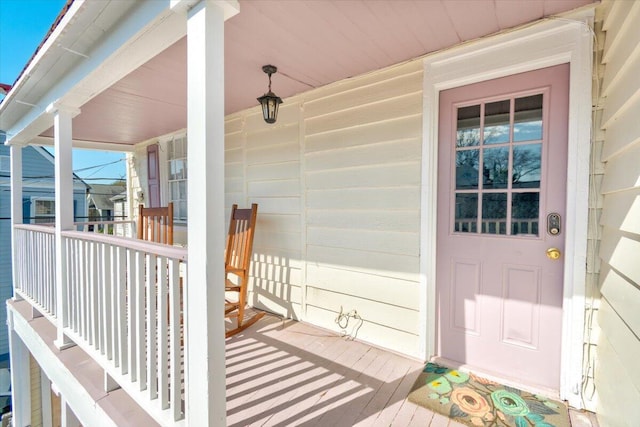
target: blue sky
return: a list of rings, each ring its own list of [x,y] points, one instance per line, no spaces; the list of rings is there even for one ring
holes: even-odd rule
[[[13,85],[22,70],[46,35],[49,29],[66,3],[66,0],[0,0],[0,83]],[[81,178],[86,178],[88,183],[107,183],[115,179],[125,177],[125,162],[123,153],[82,150],[75,149],[73,155],[73,163],[74,169]],[[98,166],[91,169],[85,169],[93,166]],[[109,164],[103,167],[99,166]]]

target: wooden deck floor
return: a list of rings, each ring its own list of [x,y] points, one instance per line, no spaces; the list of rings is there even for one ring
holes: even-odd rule
[[[287,426],[292,425],[340,427],[345,426],[412,426],[453,427],[462,425],[407,401],[406,397],[423,364],[359,342],[349,341],[333,333],[306,324],[267,315],[252,327],[226,341],[227,365],[227,426]],[[113,422],[120,426],[150,426],[157,425],[141,407],[136,404],[124,390],[119,389],[106,393],[103,388],[104,371],[90,356],[77,346],[60,351],[55,348],[56,326],[44,317],[33,318],[30,304],[26,301],[9,300],[8,305],[19,325],[26,323],[20,330],[27,330],[27,347],[41,349],[40,356],[47,359],[46,366],[56,373],[67,372],[64,382],[56,376],[59,385],[85,390],[97,408],[111,415]],[[576,427],[596,427],[594,415],[586,412],[571,411],[572,425]]]
[[[333,333],[301,323],[267,315],[255,325],[242,333],[227,340],[226,348],[227,360],[227,425],[232,427],[247,426],[374,426],[413,426],[450,427],[463,425],[407,401],[406,396],[423,367],[422,363],[358,342],[350,341]],[[597,425],[593,414],[571,411],[572,425],[576,427],[592,427]]]

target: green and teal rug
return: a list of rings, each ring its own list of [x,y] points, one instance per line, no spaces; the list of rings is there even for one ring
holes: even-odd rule
[[[570,427],[568,409],[564,403],[496,383],[486,379],[432,363],[428,363],[416,381],[408,397],[410,401],[433,411],[444,415],[456,421],[470,426],[531,427]]]

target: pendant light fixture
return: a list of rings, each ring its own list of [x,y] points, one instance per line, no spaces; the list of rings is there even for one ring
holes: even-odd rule
[[[271,90],[271,75],[277,72],[277,67],[272,65],[264,65],[262,69],[264,73],[268,74],[269,80],[268,92],[256,99],[260,102],[262,107],[263,117],[266,123],[272,124],[276,122],[279,106],[283,102],[281,98],[275,95]]]

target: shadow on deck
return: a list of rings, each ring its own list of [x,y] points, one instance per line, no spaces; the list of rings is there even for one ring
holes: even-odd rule
[[[410,426],[453,427],[462,425],[443,416],[429,411],[406,400],[407,395],[423,366],[421,363],[363,343],[345,339],[337,334],[302,323],[267,315],[252,327],[226,341],[227,425],[236,427],[249,425],[280,426],[298,425],[307,426]],[[106,415],[118,426],[158,425],[123,389],[117,389],[106,393],[103,388],[104,372],[90,356],[77,346],[61,351],[55,348],[56,327],[44,317],[33,318],[30,304],[25,301],[10,301],[6,304],[14,317],[16,331],[29,349],[38,349],[38,363],[51,373],[51,380],[76,391],[84,390],[84,400],[102,416]],[[597,427],[593,414],[571,410],[572,426],[577,427]]]
[[[418,407],[404,400],[422,368],[421,363],[358,342],[350,341],[336,334],[294,321],[284,321],[268,315],[256,325],[243,333],[227,340],[227,422],[229,426],[262,425],[346,426],[357,425],[390,425],[402,417],[408,426]],[[422,425],[431,420],[422,418]]]
[[[406,397],[424,364],[360,342],[348,340],[334,333],[302,323],[267,315],[254,326],[226,341],[227,426],[235,427],[252,425],[259,426],[288,426],[292,425],[311,426],[408,426],[455,427],[461,424],[407,401]],[[570,410],[571,424],[575,427],[597,427],[594,414]]]

